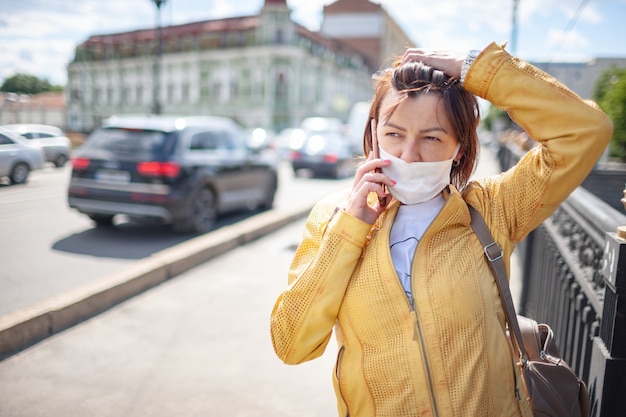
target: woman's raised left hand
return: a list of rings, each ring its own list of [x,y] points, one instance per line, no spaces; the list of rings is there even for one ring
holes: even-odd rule
[[[416,48],[410,48],[405,51],[402,59],[402,63],[411,62],[422,62],[427,65],[431,66],[442,71],[451,77],[460,78],[462,65],[466,57],[466,53]]]

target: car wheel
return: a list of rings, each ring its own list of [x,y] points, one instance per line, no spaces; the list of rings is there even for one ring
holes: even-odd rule
[[[57,158],[53,161],[53,165],[54,163],[55,167],[60,168],[64,166],[67,162],[68,161],[68,157],[66,155],[62,154],[61,154],[56,157]]]
[[[90,219],[95,223],[96,227],[103,228],[107,228],[113,226],[113,215],[89,215]]]
[[[198,192],[193,199],[187,211],[187,217],[174,221],[173,225],[174,231],[186,233],[188,232],[199,233],[204,233],[212,229],[215,224],[217,216],[217,211],[215,197],[211,189],[205,187]]]
[[[30,172],[30,167],[25,163],[17,163],[13,168],[11,172],[9,177],[12,184],[21,184],[26,182],[29,176]]]

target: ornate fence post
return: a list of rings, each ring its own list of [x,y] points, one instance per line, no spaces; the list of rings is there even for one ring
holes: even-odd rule
[[[626,226],[620,226],[616,233],[607,233],[602,266],[602,271],[605,287],[600,335],[594,339],[591,362],[589,382],[589,389],[591,396],[591,416],[598,417],[604,417],[622,415],[626,409],[626,258]],[[626,189],[623,201],[626,206]]]

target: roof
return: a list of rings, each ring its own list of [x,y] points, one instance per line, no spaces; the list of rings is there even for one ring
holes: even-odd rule
[[[324,14],[337,14],[349,12],[350,13],[357,12],[361,13],[368,12],[379,12],[383,7],[379,4],[373,3],[368,0],[338,0],[330,4],[324,6]]]
[[[204,33],[217,32],[245,31],[254,29],[259,25],[260,21],[259,16],[246,16],[242,17],[238,17],[201,21],[178,25],[162,27],[162,31],[163,39],[190,37],[199,35]],[[134,43],[154,41],[158,36],[158,28],[150,28],[120,33],[93,35],[78,48],[82,48],[98,44],[115,46],[126,45]]]
[[[254,30],[262,23],[261,15],[255,15],[200,21],[179,25],[162,27],[163,42],[166,42],[171,39],[177,39],[190,38],[210,33],[217,34],[232,32],[242,32]],[[97,46],[119,48],[140,43],[147,43],[151,44],[158,39],[158,29],[151,28],[128,32],[108,34],[94,35],[80,45],[77,50],[86,50]],[[299,36],[309,39],[315,43],[342,54],[363,56],[363,54],[346,43],[309,30],[293,21],[293,23]],[[271,4],[278,4],[276,1]]]

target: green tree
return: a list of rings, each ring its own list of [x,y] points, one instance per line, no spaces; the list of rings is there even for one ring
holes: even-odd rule
[[[36,94],[44,92],[57,91],[63,91],[63,88],[59,86],[54,86],[50,84],[48,80],[39,78],[28,74],[19,73],[5,79],[3,83],[0,87],[0,91],[5,92],[9,92],[25,94]]]
[[[613,137],[609,146],[609,156],[619,158],[626,163],[626,68],[611,67],[603,72],[597,81],[595,85],[593,98],[612,120],[614,125],[614,132]]]
[[[498,120],[505,121],[507,124],[509,120],[508,114],[504,111],[490,104],[488,110],[487,115],[482,118],[483,126],[489,131],[493,132],[495,122]]]

